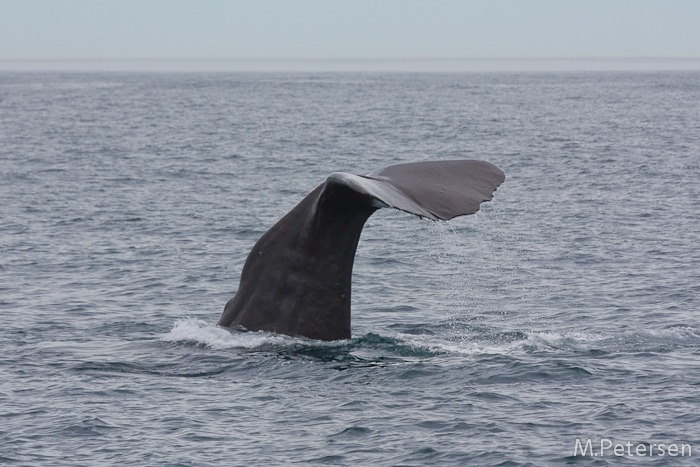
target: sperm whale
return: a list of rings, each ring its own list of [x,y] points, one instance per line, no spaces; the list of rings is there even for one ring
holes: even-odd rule
[[[267,331],[322,340],[348,339],[351,335],[351,278],[356,248],[365,222],[378,208],[389,207],[435,221],[476,213],[483,202],[491,199],[495,190],[505,179],[504,173],[490,162],[471,160],[450,160],[399,164],[376,170],[363,176],[340,172],[333,173],[261,237],[250,252],[242,270],[239,287],[234,297],[226,304],[218,326],[242,328],[252,331]]]

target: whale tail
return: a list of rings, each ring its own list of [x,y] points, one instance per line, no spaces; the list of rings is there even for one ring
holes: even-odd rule
[[[325,183],[343,183],[387,206],[433,220],[448,220],[458,216],[472,214],[478,211],[480,204],[491,199],[494,191],[505,179],[504,173],[493,164],[482,161],[453,160],[443,161],[408,163],[391,166],[374,171],[364,177],[343,173],[332,173]]]
[[[350,300],[352,268],[356,249],[365,221],[380,207],[390,207],[433,220],[448,220],[458,216],[476,213],[482,202],[490,200],[495,190],[506,178],[497,166],[483,161],[455,160],[399,164],[374,171],[364,177],[340,172],[332,174],[255,243],[244,265],[238,292],[226,305],[218,324],[225,327],[240,326],[253,331],[262,330],[325,340],[350,338]]]

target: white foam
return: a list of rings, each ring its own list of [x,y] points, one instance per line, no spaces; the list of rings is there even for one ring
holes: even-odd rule
[[[585,332],[579,331],[557,332],[527,332],[529,338],[556,349],[560,348],[570,350],[589,350],[593,348],[612,351],[632,347],[639,348],[639,347],[664,345],[674,347],[678,346],[697,345],[700,341],[700,337],[693,328],[683,327],[678,327],[667,329],[651,329],[638,331],[634,330],[614,332],[602,332],[596,333],[591,331]]]
[[[497,335],[492,339],[485,339],[474,336],[450,334],[446,335],[418,335],[399,333],[392,336],[406,345],[435,352],[464,355],[512,355],[536,352],[577,352],[595,349],[610,351],[622,350],[632,347],[638,350],[647,346],[666,345],[674,346],[700,345],[700,336],[693,328],[673,328],[642,331],[631,331],[598,333],[593,331],[525,331],[522,339],[498,339]],[[183,318],[176,321],[171,331],[160,339],[166,342],[193,343],[215,349],[243,348],[252,349],[268,345],[280,346],[307,345],[334,347],[348,341],[338,341],[326,342],[292,337],[266,332],[241,332],[228,330],[195,318]]]
[[[171,342],[183,342],[194,343],[214,349],[241,348],[254,348],[269,344],[284,344],[293,341],[293,339],[270,333],[262,332],[232,332],[196,318],[183,318],[176,321],[172,330],[166,335],[161,338],[162,341]]]
[[[452,354],[471,355],[489,354],[498,355],[512,355],[536,352],[572,352],[589,351],[593,349],[608,351],[624,350],[630,348],[636,349],[661,345],[674,347],[700,344],[700,337],[692,328],[673,328],[656,330],[597,333],[592,331],[534,331],[524,332],[524,339],[502,341],[477,339],[473,336],[449,336],[396,334],[395,338],[413,347]]]
[[[433,352],[438,352],[451,354],[472,355],[495,354],[512,354],[517,352],[523,345],[524,341],[519,341],[504,343],[498,343],[478,342],[466,338],[459,340],[447,339],[431,335],[416,335],[398,334],[396,338],[415,348],[423,348]]]

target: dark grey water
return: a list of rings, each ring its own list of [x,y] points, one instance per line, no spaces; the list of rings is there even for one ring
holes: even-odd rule
[[[640,456],[574,456],[575,440],[691,445],[693,456],[645,456],[652,465],[698,463],[700,443],[700,73],[438,74],[0,74],[0,463],[11,465],[178,465],[187,466],[317,464],[346,465],[635,465]],[[506,171],[507,181],[477,215],[438,225],[398,212],[380,210],[366,224],[355,265],[352,340],[326,343],[263,333],[236,333],[214,327],[226,302],[234,293],[245,256],[258,237],[334,170],[362,174],[393,163],[456,158],[489,160]]]

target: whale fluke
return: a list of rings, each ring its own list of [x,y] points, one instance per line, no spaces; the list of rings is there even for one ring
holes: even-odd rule
[[[262,330],[323,340],[347,339],[351,337],[350,316],[351,275],[356,248],[365,222],[373,212],[382,207],[390,207],[433,220],[448,220],[458,216],[476,213],[482,202],[490,200],[495,190],[505,179],[503,172],[490,162],[469,160],[454,160],[399,164],[374,171],[364,176],[340,172],[332,174],[260,238],[251,251],[242,270],[239,288],[236,294],[226,305],[217,325],[225,327],[241,327],[253,331]]]

